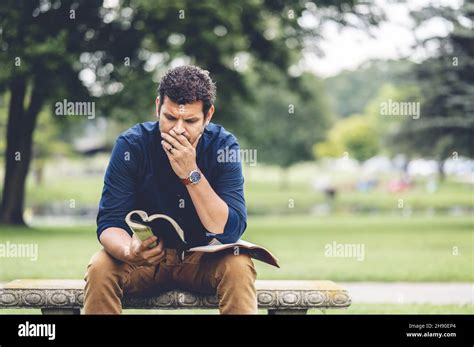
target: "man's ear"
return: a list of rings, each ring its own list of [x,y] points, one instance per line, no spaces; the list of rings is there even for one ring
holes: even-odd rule
[[[160,99],[158,95],[155,101],[156,111],[156,117],[159,118],[159,111]]]
[[[209,125],[210,122],[215,111],[215,109],[214,105],[211,105],[211,106],[208,112],[207,116],[205,120],[205,126]]]

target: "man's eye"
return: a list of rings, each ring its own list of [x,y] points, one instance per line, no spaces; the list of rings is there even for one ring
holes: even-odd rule
[[[188,120],[185,122],[190,123],[194,123],[197,121],[195,120]]]
[[[167,116],[166,118],[171,121],[175,120],[173,119],[175,118]]]

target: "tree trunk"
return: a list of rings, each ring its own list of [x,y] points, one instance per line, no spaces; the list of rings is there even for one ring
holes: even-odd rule
[[[23,214],[26,178],[28,173],[32,152],[32,139],[37,117],[43,103],[45,94],[45,90],[40,86],[39,79],[35,79],[28,109],[24,110],[24,102],[27,82],[25,76],[17,76],[12,81],[10,85],[11,96],[9,110],[7,133],[7,145],[5,162],[6,162],[0,218],[0,223],[11,224],[24,225]]]

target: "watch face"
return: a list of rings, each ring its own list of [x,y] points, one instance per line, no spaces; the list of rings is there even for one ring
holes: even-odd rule
[[[193,171],[189,177],[190,181],[193,183],[197,183],[201,179],[201,175],[200,172],[196,171]]]

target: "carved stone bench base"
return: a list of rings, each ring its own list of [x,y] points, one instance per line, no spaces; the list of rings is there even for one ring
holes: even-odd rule
[[[288,314],[306,314],[309,309],[317,309],[346,308],[350,306],[351,300],[347,291],[331,281],[278,281],[256,280],[258,305],[259,309],[267,309],[269,314],[273,315]],[[15,280],[0,287],[0,308],[40,308],[43,314],[79,314],[84,302],[84,281],[80,280]],[[218,301],[216,295],[205,295],[184,291],[174,290],[151,297],[125,297],[122,301],[123,309],[213,309],[218,308]]]

